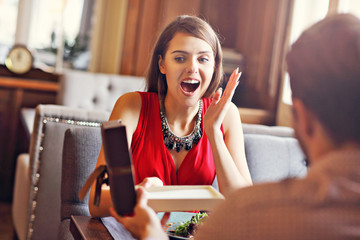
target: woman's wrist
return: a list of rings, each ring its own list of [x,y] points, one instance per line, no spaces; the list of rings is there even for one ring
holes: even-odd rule
[[[222,132],[220,128],[206,128],[205,131],[206,134],[208,139],[211,140],[211,139],[215,139],[219,137],[222,138]]]

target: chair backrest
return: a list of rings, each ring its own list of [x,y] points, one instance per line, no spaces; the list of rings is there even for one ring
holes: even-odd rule
[[[269,126],[253,124],[243,124],[245,148],[246,157],[253,183],[277,181],[291,177],[303,177],[307,172],[307,168],[304,154],[300,147],[297,139],[295,138],[293,129],[288,127],[273,126]]]
[[[63,106],[55,105],[39,105],[36,109],[35,121],[30,146],[30,160],[29,175],[31,178],[28,212],[27,231],[27,239],[57,239],[58,227],[60,223],[60,196],[61,178],[62,158],[64,134],[67,128],[100,127],[101,122],[108,120],[109,112],[91,111],[80,109],[75,109]]]
[[[63,152],[61,187],[61,220],[67,219],[71,217],[71,215],[82,215],[89,216],[88,204],[89,192],[83,200],[80,200],[78,194],[87,179],[95,168],[101,145],[101,137],[100,128],[93,128],[85,127],[83,128],[75,128],[69,129],[65,132]]]
[[[63,105],[76,108],[89,109],[95,109],[107,111],[111,111],[118,97],[128,92],[139,91],[144,91],[146,86],[145,79],[144,77],[121,75],[114,74],[94,73],[82,71],[70,70],[66,70],[60,78],[60,91],[57,98],[57,104]]]
[[[83,200],[80,200],[78,194],[86,180],[95,168],[101,145],[101,137],[100,128],[82,127],[84,128],[71,128],[66,130],[65,134],[63,147],[61,187],[61,205],[60,210],[61,222],[58,231],[58,239],[65,240],[72,239],[69,226],[70,226],[70,219],[71,215],[90,216],[88,206],[89,192]]]

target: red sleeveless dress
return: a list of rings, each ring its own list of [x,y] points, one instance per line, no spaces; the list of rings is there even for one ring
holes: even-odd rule
[[[140,183],[147,177],[157,177],[162,180],[164,185],[212,185],[215,175],[215,169],[211,147],[205,132],[200,140],[187,154],[177,171],[176,170],[172,157],[165,145],[163,139],[158,96],[156,93],[144,92],[139,92],[142,99],[142,106],[138,125],[133,135],[131,144],[132,158],[134,169],[134,175],[136,184]],[[202,119],[204,114],[211,102],[211,99],[203,99],[203,108]],[[201,126],[204,130],[202,121]]]

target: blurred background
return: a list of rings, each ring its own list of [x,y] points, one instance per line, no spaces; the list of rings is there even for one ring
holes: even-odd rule
[[[35,62],[34,67],[60,72],[65,68],[69,68],[87,71],[133,75],[144,75],[152,46],[159,31],[178,14],[195,14],[209,21],[222,37],[224,50],[224,65],[227,74],[238,65],[244,72],[243,80],[234,99],[235,103],[240,106],[264,109],[270,111],[275,117],[281,92],[283,56],[284,51],[298,36],[303,29],[329,14],[336,12],[351,12],[360,16],[360,1],[354,0],[194,0],[76,0],[0,0],[0,64],[3,64],[10,48],[15,44],[23,44],[33,51]],[[284,100],[289,103],[289,93]]]
[[[31,50],[35,58],[34,67],[50,72],[60,73],[65,69],[141,76],[145,74],[152,46],[157,35],[167,23],[179,14],[190,14],[197,15],[207,20],[218,32],[222,38],[222,44],[224,48],[224,67],[227,75],[238,65],[243,72],[242,80],[232,101],[239,107],[263,110],[267,115],[269,124],[289,125],[289,119],[282,110],[282,103],[291,103],[284,62],[284,54],[289,46],[305,28],[329,14],[340,12],[350,12],[358,16],[360,15],[360,1],[354,0],[160,0],[0,0],[0,64],[3,64],[9,51],[14,44],[23,44]]]

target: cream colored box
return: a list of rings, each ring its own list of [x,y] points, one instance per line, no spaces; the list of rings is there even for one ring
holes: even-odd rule
[[[210,185],[171,185],[173,186],[153,187],[147,188],[146,190],[148,193],[148,205],[156,211],[160,212],[181,211],[190,211],[203,210],[208,211],[212,210],[215,206],[224,201],[224,196],[216,190]]]

